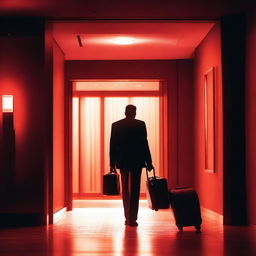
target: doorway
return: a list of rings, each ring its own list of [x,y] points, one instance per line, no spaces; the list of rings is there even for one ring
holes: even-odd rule
[[[103,198],[102,187],[102,176],[109,171],[109,143],[112,123],[125,117],[124,113],[126,104],[132,104],[137,106],[137,113],[136,118],[145,121],[147,128],[147,134],[153,162],[157,175],[164,176],[163,165],[164,161],[163,146],[164,137],[161,131],[163,130],[163,117],[164,113],[162,99],[163,90],[160,81],[132,81],[76,81],[72,83],[73,96],[72,99],[72,173],[73,199],[99,198]],[[143,170],[141,181],[141,196],[144,196],[146,192],[146,174]]]

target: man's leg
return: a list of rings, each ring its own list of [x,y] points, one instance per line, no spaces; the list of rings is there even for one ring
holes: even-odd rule
[[[125,170],[120,170],[121,176],[122,192],[122,196],[124,212],[125,218],[127,223],[130,219],[130,180],[129,182],[130,178],[129,171]]]
[[[131,223],[136,223],[138,212],[139,204],[140,188],[141,178],[141,174],[142,170],[140,169],[133,169],[135,170],[131,170],[130,175],[131,173],[131,183],[130,192],[130,215],[129,213]]]

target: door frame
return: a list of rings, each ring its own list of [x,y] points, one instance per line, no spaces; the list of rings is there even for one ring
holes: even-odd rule
[[[67,102],[66,107],[66,123],[65,121],[66,132],[65,134],[67,135],[65,139],[66,143],[66,156],[65,181],[65,198],[67,210],[73,210],[73,189],[72,166],[72,118],[73,120],[72,111],[72,99],[76,94],[80,96],[92,97],[96,96],[101,98],[101,111],[104,110],[104,97],[126,97],[128,96],[141,97],[159,96],[159,114],[160,146],[159,144],[160,151],[159,166],[163,171],[163,176],[168,179],[168,154],[169,150],[168,141],[169,141],[168,136],[168,98],[167,81],[160,79],[129,79],[129,81],[158,81],[160,86],[159,91],[94,91],[90,91],[75,93],[73,91],[73,83],[80,81],[124,81],[125,79],[75,79],[67,82],[66,95]],[[102,161],[101,166],[103,171],[105,161]],[[108,199],[112,199],[112,197],[108,197]],[[100,121],[104,123],[104,120]],[[105,117],[100,117],[102,119]]]

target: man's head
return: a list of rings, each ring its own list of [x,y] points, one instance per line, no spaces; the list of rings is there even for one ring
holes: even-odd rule
[[[127,118],[135,118],[136,114],[136,106],[130,104],[128,105],[127,105],[125,110],[125,114]]]

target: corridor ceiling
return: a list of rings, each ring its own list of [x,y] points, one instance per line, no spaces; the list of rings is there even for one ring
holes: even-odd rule
[[[53,27],[53,31],[54,37],[58,44],[65,54],[65,60],[128,60],[151,59],[185,59],[192,58],[195,49],[215,24],[214,22],[172,22],[160,21],[156,22],[138,21],[134,22],[128,21],[107,21],[99,22],[54,22]],[[124,37],[130,39],[132,43],[127,45],[120,44],[116,44],[116,38]]]
[[[54,26],[54,37],[65,53],[66,60],[77,59],[77,60],[106,59],[178,59],[191,58],[195,48],[207,34],[213,25],[212,21],[218,21],[222,16],[235,14],[249,11],[256,4],[251,0],[217,0],[213,1],[197,0],[80,0],[0,0],[0,16],[5,17],[43,17],[48,21],[52,21],[56,22]],[[111,44],[113,38],[119,36],[126,36],[134,38],[134,44],[123,46]],[[78,48],[77,43],[77,36],[80,36],[83,47]],[[80,20],[74,24],[73,20]]]

